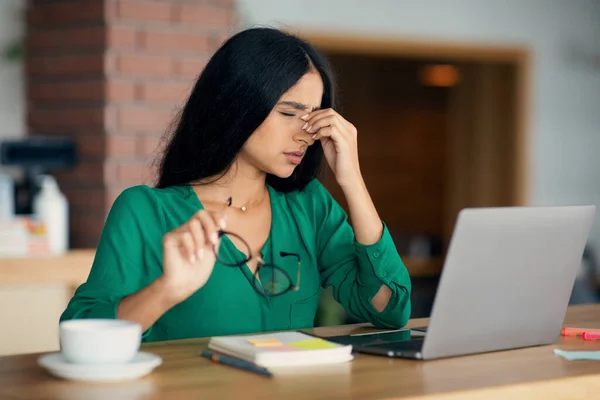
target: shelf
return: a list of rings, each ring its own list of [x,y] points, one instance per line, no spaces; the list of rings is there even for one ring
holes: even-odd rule
[[[95,249],[83,249],[81,250],[72,250],[63,255],[57,256],[43,256],[15,258],[0,258],[0,285],[7,285],[49,283],[61,283],[75,287],[86,281],[94,259]]]

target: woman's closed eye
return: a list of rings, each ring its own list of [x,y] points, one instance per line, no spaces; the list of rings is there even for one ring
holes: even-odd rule
[[[293,117],[297,114],[291,113],[280,111],[280,114],[285,115],[283,116]]]

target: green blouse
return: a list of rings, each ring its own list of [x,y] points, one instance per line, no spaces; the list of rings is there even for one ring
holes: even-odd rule
[[[334,297],[350,315],[380,327],[400,328],[406,324],[410,313],[410,278],[385,225],[382,237],[377,243],[367,246],[357,243],[344,211],[320,182],[314,180],[303,190],[282,194],[269,187],[272,211],[272,225],[262,259],[283,268],[296,283],[298,261],[293,257],[281,257],[280,251],[298,253],[301,259],[301,282],[299,290],[268,298],[254,290],[252,275],[248,267],[229,267],[217,263],[207,283],[186,300],[167,311],[144,334],[143,341],[154,341],[305,328],[313,326],[322,287],[332,286]],[[122,298],[147,286],[162,274],[162,235],[187,222],[192,215],[203,207],[190,185],[158,189],[140,185],[125,190],[114,203],[105,224],[88,279],[76,291],[60,319],[97,318],[116,318],[117,307]],[[383,283],[392,289],[392,295],[386,309],[379,313],[370,303]],[[239,252],[230,240],[222,240],[225,252]]]

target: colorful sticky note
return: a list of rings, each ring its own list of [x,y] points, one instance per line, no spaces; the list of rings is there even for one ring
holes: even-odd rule
[[[600,360],[600,351],[565,351],[557,349],[554,349],[554,353],[568,360]]]
[[[307,350],[320,350],[333,348],[338,347],[338,345],[324,340],[319,338],[311,339],[288,343],[288,345],[298,349]]]
[[[259,338],[257,339],[249,339],[249,341],[253,346],[258,347],[276,347],[281,346],[284,344],[275,338]]]

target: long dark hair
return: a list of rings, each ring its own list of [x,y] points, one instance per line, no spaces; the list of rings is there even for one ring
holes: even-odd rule
[[[163,188],[223,176],[232,166],[238,153],[252,133],[262,124],[284,93],[293,86],[312,68],[320,74],[324,87],[321,108],[334,108],[334,85],[330,68],[325,58],[307,42],[293,35],[276,29],[259,27],[245,30],[231,37],[215,53],[204,68],[179,116],[160,162],[157,188]],[[267,183],[277,190],[283,192],[302,189],[318,174],[323,156],[322,148],[318,140],[306,152],[303,160],[290,177],[284,179],[268,174]]]

